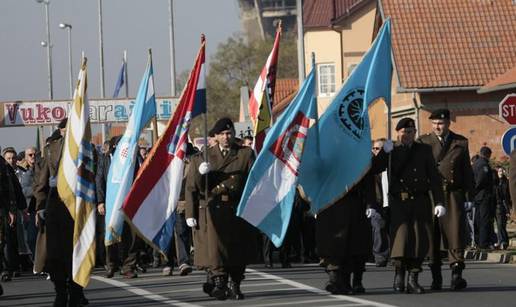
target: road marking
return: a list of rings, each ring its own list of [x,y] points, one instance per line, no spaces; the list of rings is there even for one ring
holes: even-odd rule
[[[353,303],[349,304],[343,304],[339,300],[335,300],[335,299],[330,298],[328,299],[322,299],[312,300],[298,301],[270,303],[248,305],[245,306],[248,307],[262,307],[275,306],[298,305],[303,304],[324,303],[337,303],[340,305],[332,305],[335,306],[343,306],[347,307],[358,306],[366,306],[368,305],[361,304],[357,304]],[[328,306],[332,306],[330,305],[325,305]]]
[[[343,295],[329,295],[328,292],[291,280],[282,278],[278,276],[266,273],[261,272],[256,270],[247,268],[248,272],[256,273],[264,278],[269,279],[275,280],[286,285],[288,285],[314,293],[342,300],[379,307],[395,307],[397,306],[377,302],[363,299],[355,297]]]
[[[166,297],[159,295],[153,293],[148,291],[128,284],[123,282],[98,276],[93,276],[90,278],[100,281],[123,289],[132,293],[150,300],[156,301],[162,304],[171,306],[186,307],[200,307],[200,305],[197,305],[179,301],[170,299]]]

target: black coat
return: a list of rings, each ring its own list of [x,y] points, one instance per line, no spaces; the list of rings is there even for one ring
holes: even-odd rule
[[[475,195],[474,200],[481,203],[482,199],[492,197],[494,186],[492,171],[492,169],[487,158],[479,157],[473,164],[473,170],[475,182]]]
[[[372,242],[371,225],[369,220],[366,216],[366,209],[375,203],[376,199],[373,175],[368,174],[342,198],[332,205],[317,214],[316,223],[316,238],[317,250],[320,257],[325,258],[338,258],[352,256],[367,256],[371,255],[372,249]]]

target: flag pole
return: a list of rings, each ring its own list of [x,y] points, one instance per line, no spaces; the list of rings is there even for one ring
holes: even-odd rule
[[[124,74],[125,84],[125,94],[126,98],[129,98],[128,76],[127,65],[127,50],[124,50],[123,55]]]
[[[156,144],[158,138],[157,121],[157,114],[155,114],[152,119],[153,132],[152,139],[152,145],[153,147],[155,143]],[[152,66],[152,51],[150,47],[148,50],[150,66],[150,68],[154,68]],[[153,92],[155,93],[154,85],[154,81],[153,84]],[[157,110],[157,107],[156,108]]]
[[[206,163],[208,163],[208,157],[207,153],[208,147],[208,130],[207,121],[208,103],[207,94],[206,97],[206,111],[203,115],[204,121],[204,142],[205,146],[204,147],[203,158]],[[205,175],[205,187],[204,192],[205,198],[205,202],[208,203],[208,177],[209,176]],[[205,33],[201,34],[201,45],[206,43],[205,42]]]
[[[318,108],[317,99],[314,95],[313,99],[315,99],[315,111],[316,113],[314,125],[317,133],[316,134],[316,150],[318,158],[320,159],[321,155],[320,154],[320,144],[319,125],[319,121]],[[316,67],[315,54],[313,51],[311,54],[311,60],[312,70],[314,71],[314,75],[317,72]],[[317,76],[316,75],[314,76],[315,80],[317,80]],[[298,87],[301,88],[301,82]]]

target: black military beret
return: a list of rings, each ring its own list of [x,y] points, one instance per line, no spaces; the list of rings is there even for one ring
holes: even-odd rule
[[[404,128],[415,128],[415,121],[411,118],[406,117],[408,118],[403,118],[397,123],[396,127],[396,131],[398,131]]]
[[[429,119],[433,119],[431,120],[438,119],[450,119],[450,111],[447,109],[438,109],[434,111],[433,111],[430,116]]]
[[[223,131],[228,130],[232,130],[234,129],[234,125],[230,118],[222,118],[218,120],[210,131],[208,135],[213,136],[222,132]]]
[[[67,122],[67,117],[65,117],[65,118],[61,120],[62,121],[58,124],[58,128],[61,129],[66,128]]]

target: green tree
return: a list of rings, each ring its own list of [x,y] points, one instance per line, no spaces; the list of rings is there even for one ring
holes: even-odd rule
[[[252,90],[273,46],[274,38],[263,40],[248,42],[240,35],[235,35],[219,45],[216,52],[210,60],[207,78],[208,122],[208,128],[219,118],[227,116],[234,120],[238,119],[240,107],[240,86],[248,86]],[[297,43],[296,36],[290,33],[284,33],[281,39],[277,73],[277,78],[297,78]],[[196,118],[192,124],[193,136],[203,135],[203,118]]]

